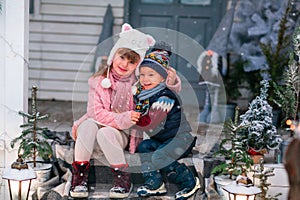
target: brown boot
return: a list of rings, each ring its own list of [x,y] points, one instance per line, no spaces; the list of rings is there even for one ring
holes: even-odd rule
[[[88,184],[87,186],[89,169],[90,167],[90,163],[87,161],[76,161],[72,163],[72,184],[70,192],[70,196],[74,198],[84,198],[88,197]]]
[[[110,198],[126,198],[129,196],[133,186],[131,182],[131,178],[130,173],[126,172],[127,167],[128,169],[128,164],[124,164],[122,165],[111,165],[111,169],[114,175],[113,186],[110,190],[110,195],[109,193]]]

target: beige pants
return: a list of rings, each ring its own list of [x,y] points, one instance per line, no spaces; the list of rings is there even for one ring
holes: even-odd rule
[[[94,148],[95,141],[97,138],[97,143],[110,165],[114,165],[125,164],[127,163],[125,159],[124,150],[128,143],[128,139],[129,137],[127,133],[123,132],[111,127],[107,127],[101,126],[92,120],[87,119],[78,127],[77,132],[77,139],[75,145],[75,161],[89,161],[93,152]]]

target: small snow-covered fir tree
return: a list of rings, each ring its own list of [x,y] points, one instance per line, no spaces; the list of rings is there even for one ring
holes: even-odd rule
[[[48,115],[40,115],[37,109],[36,104],[36,99],[37,87],[33,85],[32,89],[32,93],[31,114],[20,111],[18,112],[22,117],[27,118],[27,122],[19,127],[24,128],[20,136],[17,137],[11,141],[11,147],[13,148],[16,143],[20,141],[20,145],[18,149],[18,154],[22,154],[22,158],[27,160],[31,158],[33,162],[33,167],[36,167],[36,160],[38,155],[45,160],[50,158],[53,154],[51,145],[47,142],[48,137],[44,133],[49,129],[45,128],[38,127],[38,121],[48,118]]]
[[[268,94],[267,94],[269,86],[269,82],[266,80],[264,80],[259,83],[261,84],[260,95],[250,102],[248,109],[245,114],[241,115],[240,117],[242,121],[241,124],[249,125],[247,129],[243,130],[242,134],[245,139],[244,141],[247,148],[253,150],[260,153],[263,149],[268,151],[272,149],[277,149],[282,141],[281,137],[277,133],[276,127],[273,125],[272,120],[273,115],[272,112],[272,108],[269,104],[267,100]]]
[[[239,175],[245,170],[249,169],[253,163],[253,160],[247,152],[247,150],[244,145],[242,140],[243,140],[239,133],[242,130],[247,128],[247,125],[242,125],[238,123],[239,119],[239,112],[237,107],[235,110],[235,117],[234,121],[230,120],[225,122],[224,127],[223,133],[225,134],[225,138],[221,141],[219,150],[217,153],[218,155],[222,155],[231,161],[219,165],[215,167],[212,171],[213,174],[229,174],[229,178],[232,179],[234,175]]]

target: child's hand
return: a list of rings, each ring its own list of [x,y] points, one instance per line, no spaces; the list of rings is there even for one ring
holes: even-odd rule
[[[133,124],[136,124],[139,120],[141,113],[140,112],[132,111],[131,114],[131,120]]]
[[[175,85],[176,81],[176,70],[174,68],[170,67],[169,67],[167,71],[168,74],[167,79],[167,83],[170,85]]]

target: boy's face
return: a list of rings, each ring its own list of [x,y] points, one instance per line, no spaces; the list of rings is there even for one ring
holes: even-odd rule
[[[151,68],[144,66],[140,68],[139,80],[141,84],[146,90],[151,89],[155,87],[160,84],[160,83],[165,81],[165,79],[157,72]]]
[[[121,76],[128,76],[132,74],[135,70],[138,64],[138,62],[135,62],[129,59],[125,56],[124,55],[117,52],[115,56],[114,55],[113,64],[113,68],[116,72],[117,73]]]

